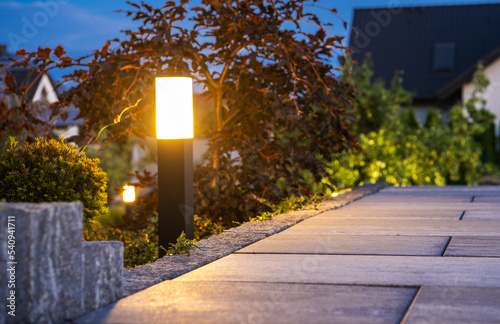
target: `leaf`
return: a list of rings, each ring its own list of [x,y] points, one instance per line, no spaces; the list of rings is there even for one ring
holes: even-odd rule
[[[54,54],[58,59],[65,54],[66,54],[65,50],[64,49],[61,45],[59,45],[55,48],[54,53]]]
[[[4,82],[6,83],[9,88],[13,88],[15,79],[13,75],[10,73],[8,73],[5,78]]]
[[[108,40],[104,46],[102,47],[101,52],[102,56],[106,56],[108,52],[108,50],[111,44],[111,41]]]
[[[43,48],[39,47],[37,53],[39,59],[42,60],[49,60],[50,58],[51,49],[47,47],[45,48]]]
[[[125,2],[130,5],[136,7],[134,8],[140,9],[140,6],[137,4],[129,1]]]
[[[16,51],[16,56],[25,56],[27,52],[26,51],[25,49],[20,49]]]

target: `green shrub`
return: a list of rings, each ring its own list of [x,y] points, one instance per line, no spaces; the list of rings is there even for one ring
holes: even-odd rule
[[[201,217],[196,214],[194,216],[194,236],[196,240],[199,240],[207,238],[213,235],[217,235],[222,233],[226,228],[221,222],[215,222],[207,217]]]
[[[354,112],[356,117],[360,118],[359,124],[353,124],[362,150],[358,152],[344,152],[338,155],[336,160],[329,163],[328,174],[337,180],[339,188],[355,187],[367,182],[386,182],[393,185],[418,185],[475,184],[488,171],[481,161],[481,154],[484,161],[491,161],[494,154],[492,150],[494,144],[490,126],[495,117],[485,109],[486,103],[481,97],[487,83],[484,79],[481,66],[474,77],[475,92],[472,97],[464,102],[460,102],[450,109],[448,123],[443,123],[441,116],[430,109],[424,126],[418,125],[413,108],[402,109],[411,104],[411,93],[407,92],[401,87],[402,79],[397,74],[388,89],[379,81],[371,82],[373,73],[368,62],[350,69],[350,62],[343,68],[343,76],[351,81],[359,90]],[[370,115],[377,118],[369,119]],[[366,117],[371,123],[366,123]],[[489,147],[489,151],[484,148]]]
[[[176,243],[171,243],[169,244],[170,246],[166,252],[167,255],[185,255],[190,256],[191,251],[195,248],[199,248],[199,246],[195,241],[194,239],[187,239],[187,238],[184,232],[182,232],[180,236],[177,238]]]
[[[15,139],[11,136],[6,152],[0,156],[0,198],[5,199],[9,202],[31,202],[82,201],[84,208],[84,219],[86,225],[92,224],[96,217],[108,213],[106,187],[107,176],[98,166],[98,159],[88,159],[84,153],[79,153],[75,147],[64,143],[62,137],[60,140],[37,138],[33,143],[18,147]]]

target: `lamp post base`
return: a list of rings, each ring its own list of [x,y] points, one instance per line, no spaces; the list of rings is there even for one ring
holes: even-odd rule
[[[184,230],[187,238],[194,239],[194,209],[193,186],[193,139],[182,139],[166,140],[158,139],[158,229],[159,245],[167,249],[170,243],[174,243]],[[165,252],[160,248],[159,257],[165,256]]]

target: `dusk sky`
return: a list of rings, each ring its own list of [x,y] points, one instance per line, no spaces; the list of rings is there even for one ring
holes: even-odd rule
[[[52,48],[58,45],[63,45],[70,56],[77,57],[92,53],[93,50],[100,48],[110,39],[124,37],[120,30],[132,29],[138,25],[123,13],[116,13],[115,10],[132,8],[125,1],[111,0],[113,1],[93,0],[78,1],[74,0],[52,0],[36,1],[24,0],[10,1],[0,0],[0,44],[8,45],[8,52],[13,53],[22,47],[33,51],[39,46]],[[341,0],[320,0],[318,4],[325,7],[337,8],[340,16],[348,22],[352,23],[353,8],[369,8],[373,7],[382,8],[389,6],[445,5],[483,3],[496,3],[500,1],[488,0],[355,0],[351,1]],[[347,31],[342,27],[342,21],[338,18],[325,11],[317,11],[323,20],[333,22],[336,26],[332,31],[337,34],[348,35]],[[156,7],[161,6],[165,1],[155,0],[145,1]],[[201,0],[195,0],[189,5],[196,6]],[[53,76],[57,80],[60,73],[54,71]]]

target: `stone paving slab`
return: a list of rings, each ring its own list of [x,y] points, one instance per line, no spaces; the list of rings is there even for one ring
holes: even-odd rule
[[[178,282],[174,280],[161,283],[124,299],[96,314],[91,314],[78,320],[77,323],[113,323],[287,323],[360,323],[369,321],[371,323],[399,323],[417,292],[417,288],[318,285],[272,283],[224,282]],[[357,306],[353,313],[353,305]]]
[[[370,209],[391,211],[392,210],[404,210],[408,212],[425,212],[427,216],[433,217],[435,213],[444,213],[452,211],[477,210],[487,210],[500,208],[500,204],[496,203],[482,203],[460,202],[440,202],[442,203],[434,202],[396,202],[398,201],[379,203],[374,202],[372,203],[362,203],[362,199],[361,201],[345,206],[345,208],[349,207],[349,209],[358,210]]]
[[[479,194],[481,195],[476,195],[474,199],[474,203],[485,202],[487,202],[500,203],[500,196],[497,195],[499,194],[493,195],[485,195]]]
[[[452,256],[483,257],[500,257],[500,237],[466,237],[454,236],[451,240],[449,245],[445,252],[444,256]]]
[[[369,204],[373,203],[377,204],[388,203],[423,203],[428,204],[433,203],[451,203],[453,202],[470,203],[472,199],[473,195],[469,194],[461,195],[441,195],[432,193],[432,194],[423,195],[417,194],[407,195],[381,194],[379,195],[364,197],[367,198],[359,202],[363,204]]]
[[[404,256],[362,256],[340,255],[238,254],[233,254],[184,275],[173,280],[182,281],[219,281],[266,282],[278,282],[320,284],[373,285],[408,286],[435,285],[473,287],[500,287],[500,259],[494,258],[459,258]]]
[[[437,190],[419,191],[411,190],[407,189],[403,190],[399,189],[394,189],[394,187],[388,187],[382,191],[378,195],[385,197],[416,197],[414,196],[423,197],[445,197],[443,198],[456,196],[465,197],[470,197],[474,195],[481,194],[485,193],[472,190],[462,191],[458,192],[454,191],[441,191]]]
[[[184,322],[207,323],[233,322],[256,323],[399,323],[402,319],[409,323],[455,323],[459,322],[488,323],[499,319],[500,257],[496,256],[500,234],[500,218],[491,217],[499,214],[500,204],[493,196],[500,196],[500,187],[480,187],[448,186],[434,187],[387,188],[372,196],[355,201],[339,209],[330,211],[326,207],[314,212],[320,213],[280,233],[267,237],[259,226],[252,230],[252,235],[261,235],[263,240],[172,280],[165,281],[122,300],[86,318],[77,319],[77,323],[180,323]],[[170,265],[158,263],[159,274]],[[236,234],[227,239],[228,244],[237,238]],[[440,257],[446,247],[445,257]]]
[[[394,192],[399,193],[412,193],[423,194],[431,192],[438,194],[438,193],[447,194],[455,194],[470,193],[474,195],[479,193],[484,194],[498,194],[499,191],[498,186],[473,186],[457,185],[455,186],[451,185],[446,186],[420,186],[400,187],[394,186],[384,189],[384,193]]]
[[[425,256],[441,256],[450,238],[448,237],[421,237],[399,236],[339,235],[325,235],[277,234],[272,236],[241,249],[236,253],[265,253],[294,254],[339,254],[362,255],[402,255]]]
[[[424,286],[419,292],[415,301],[404,323],[406,324],[417,323],[448,323],[452,324],[459,323],[500,323],[500,288],[481,288],[459,287],[432,287]]]
[[[500,208],[492,208],[488,209],[466,210],[462,220],[467,221],[472,220],[493,221],[500,221]]]
[[[471,206],[466,207],[465,210],[500,210],[500,203],[496,202],[477,202],[474,200],[475,201],[469,205]]]
[[[397,208],[395,207],[389,209],[382,207],[357,207],[356,204],[352,204],[328,213],[322,213],[315,217],[319,219],[324,218],[333,218],[338,219],[342,218],[357,219],[365,218],[372,219],[428,219],[426,220],[436,219],[459,220],[465,210],[455,208],[451,209],[441,209],[437,210],[433,207],[428,208],[410,209],[402,207]]]
[[[302,222],[297,225],[282,232],[288,234],[306,234],[329,235],[336,234],[359,235],[401,235],[424,236],[500,236],[500,221],[467,221],[433,220],[397,220],[383,219],[379,220],[365,219],[336,219],[312,218]]]

